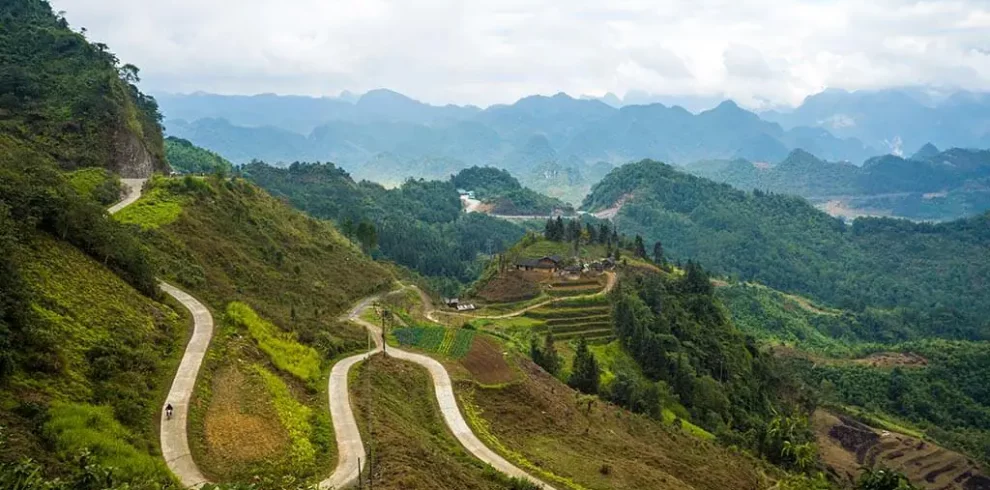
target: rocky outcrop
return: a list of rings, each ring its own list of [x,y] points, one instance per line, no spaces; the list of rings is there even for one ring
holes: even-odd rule
[[[157,161],[148,150],[141,138],[125,128],[121,128],[116,131],[113,138],[112,159],[110,163],[110,169],[118,174],[123,178],[130,178],[137,179],[150,177],[155,170],[164,170],[165,164]]]

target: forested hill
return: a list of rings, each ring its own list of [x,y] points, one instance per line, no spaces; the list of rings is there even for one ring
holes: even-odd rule
[[[549,215],[556,211],[572,213],[574,207],[558,199],[546,196],[524,186],[506,170],[493,167],[480,167],[476,166],[462,170],[451,178],[453,185],[459,189],[473,191],[477,199],[488,205],[490,213],[504,215]]]
[[[440,289],[453,293],[459,288],[459,284],[471,281],[481,272],[482,264],[478,255],[501,251],[523,236],[524,230],[517,225],[479,213],[464,214],[454,184],[449,181],[408,180],[398,188],[390,189],[368,181],[355,182],[347,172],[331,164],[296,163],[286,168],[276,168],[260,162],[254,162],[241,168],[244,176],[275,195],[286,198],[292,205],[317,217],[335,220],[342,231],[364,245],[366,249],[433,278]]]
[[[670,257],[699,260],[717,272],[808,295],[826,303],[869,314],[870,321],[892,326],[872,331],[899,332],[899,336],[931,335],[978,339],[990,338],[990,326],[986,319],[990,311],[990,213],[969,219],[938,224],[920,224],[885,218],[859,218],[850,226],[817,210],[801,198],[760,192],[749,193],[684,173],[659,162],[646,160],[616,169],[592,189],[583,206],[591,212],[624,202],[616,218],[618,228],[628,234],[642,234],[648,241],[661,240]]]
[[[166,167],[158,107],[154,99],[141,93],[135,85],[139,80],[137,67],[119,61],[106,45],[88,42],[83,35],[72,31],[64,18],[53,13],[48,3],[36,0],[8,0],[0,3],[0,94],[0,133],[22,140],[51,157],[64,168],[96,166],[108,168],[126,177],[145,177]]]
[[[757,189],[798,195],[817,201],[836,199],[847,201],[850,207],[866,208],[874,214],[883,212],[915,219],[949,219],[970,216],[990,208],[990,151],[955,148],[940,152],[934,145],[927,145],[908,158],[892,155],[877,156],[866,160],[861,167],[847,162],[829,162],[802,150],[793,151],[779,163],[753,162],[744,159],[698,161],[685,166],[686,170],[696,175],[732,185],[743,190]]]

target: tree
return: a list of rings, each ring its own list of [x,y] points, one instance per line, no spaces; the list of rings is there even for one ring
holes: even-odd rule
[[[698,263],[689,260],[686,266],[686,274],[683,280],[683,286],[686,293],[693,294],[702,294],[710,296],[713,292],[713,288],[708,275]]]
[[[590,223],[586,223],[586,230],[587,239],[589,243],[597,243],[598,239],[596,228]]]
[[[367,221],[363,221],[356,227],[356,236],[363,249],[367,252],[369,252],[377,246],[378,240],[377,230],[373,224]]]
[[[562,360],[555,347],[554,342],[554,338],[552,332],[548,331],[545,337],[543,348],[539,346],[535,337],[531,338],[531,356],[534,362],[550,374],[556,376],[559,372],[562,364]]]
[[[599,226],[599,228],[597,236],[600,243],[604,244],[609,243],[609,239],[611,235],[611,231],[608,222],[603,221]]]
[[[883,467],[875,469],[865,468],[857,481],[855,489],[859,490],[916,490],[919,488],[912,485],[906,476],[898,472]]]
[[[660,265],[664,265],[665,261],[663,246],[659,240],[655,242],[653,249],[653,259],[655,264]]]
[[[646,259],[646,252],[644,242],[642,237],[638,233],[635,237],[634,245],[634,249],[635,255],[639,258]]]
[[[568,384],[572,387],[580,391],[590,394],[597,394],[599,389],[600,375],[600,369],[596,359],[588,348],[586,340],[583,336],[579,342],[573,363],[571,375]]]

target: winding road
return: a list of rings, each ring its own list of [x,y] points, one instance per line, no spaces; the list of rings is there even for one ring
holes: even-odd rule
[[[198,374],[213,334],[213,319],[208,309],[200,302],[187,293],[164,282],[159,282],[161,289],[188,309],[193,316],[194,328],[172,383],[166,402],[173,405],[173,417],[166,419],[163,405],[160,426],[162,453],[167,465],[185,488],[199,488],[208,482],[193,460],[189,446],[187,433],[188,409]],[[348,375],[350,368],[382,350],[381,329],[359,317],[361,313],[381,296],[377,295],[362,300],[343,318],[364,326],[375,340],[375,348],[368,352],[348,357],[336,363],[332,368],[328,383],[329,405],[338,448],[338,463],[333,473],[319,484],[320,490],[341,489],[354,484],[357,480],[365,450],[351,406],[348,388]],[[457,440],[472,454],[495,469],[513,477],[526,479],[546,490],[555,490],[550,486],[513,465],[483,444],[474,434],[459,410],[449,374],[442,364],[432,358],[390,347],[387,353],[396,358],[413,362],[426,368],[430,373],[443,419]],[[126,198],[108,210],[111,215],[139,200],[145,179],[121,179],[127,190]],[[419,292],[426,299],[424,306],[432,311],[426,294]]]

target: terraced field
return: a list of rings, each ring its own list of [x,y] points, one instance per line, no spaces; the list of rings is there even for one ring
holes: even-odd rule
[[[572,281],[565,280],[561,281],[557,281],[547,285],[545,292],[551,296],[556,297],[567,297],[593,294],[599,292],[604,286],[604,282],[598,278],[589,278]]]
[[[606,298],[603,296],[592,299],[586,298],[575,302],[562,301],[529,311],[524,316],[544,323],[542,325],[534,329],[541,332],[551,330],[557,340],[571,340],[583,337],[591,343],[606,343],[615,339],[610,320],[610,307]]]
[[[471,349],[475,334],[475,330],[427,326],[419,326],[415,327],[406,327],[394,329],[391,333],[401,346],[411,346],[428,352],[435,353],[457,359],[464,357]]]
[[[914,484],[930,490],[990,490],[990,480],[975,462],[958,453],[947,450],[929,442],[902,434],[874,429],[845,416],[819,410],[814,415],[813,422],[822,456],[830,472],[840,480],[852,482],[859,473],[859,467],[885,466],[905,473]]]

